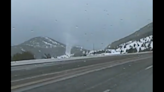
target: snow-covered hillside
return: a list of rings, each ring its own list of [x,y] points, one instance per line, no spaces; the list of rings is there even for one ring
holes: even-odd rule
[[[63,47],[65,48],[65,45],[52,39],[48,37],[37,37],[33,38],[21,44],[24,45],[31,46],[37,48],[35,47],[42,48],[50,48]]]
[[[144,38],[139,39],[141,40],[135,41],[130,41],[119,45],[117,49],[115,49],[116,52],[125,53],[140,52],[145,51],[149,51],[153,49],[153,36],[151,35]]]
[[[37,60],[38,59],[45,58],[45,54],[49,54],[53,59],[53,57],[56,58],[67,58],[73,55],[74,56],[82,56],[82,52],[87,50],[79,46],[70,47],[70,55],[68,54],[66,54],[68,50],[67,51],[67,47],[66,45],[51,38],[47,37],[35,37],[33,38],[32,38],[26,41],[21,44],[14,46],[11,47],[11,56],[12,56],[17,53],[21,53],[27,51],[31,52]]]
[[[130,41],[140,40],[138,39],[144,38],[153,34],[153,22],[152,22],[148,24],[138,30],[131,34],[127,36],[115,41],[110,44],[109,44],[111,48],[115,48],[119,45]]]
[[[133,41],[129,41],[125,43],[119,45],[119,47],[118,45],[116,49],[111,49],[109,45],[108,48],[104,50],[92,50],[88,53],[87,54],[86,52],[87,56],[94,55],[109,55],[118,54],[133,53],[147,51],[153,50],[153,36],[151,35],[149,36],[148,36],[144,38],[142,38],[138,40]]]

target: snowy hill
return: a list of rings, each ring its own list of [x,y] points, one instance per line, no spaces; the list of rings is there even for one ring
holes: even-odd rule
[[[94,55],[108,55],[119,54],[134,53],[146,51],[150,51],[153,50],[153,36],[151,35],[149,36],[148,36],[144,38],[138,39],[140,40],[129,41],[125,43],[118,45],[116,49],[112,49],[111,50],[110,45],[108,49],[100,50],[93,50],[88,53],[87,52],[87,56]]]
[[[56,57],[65,55],[68,56],[70,55],[66,55],[66,45],[51,38],[47,37],[36,37],[34,38],[33,38],[29,40],[24,42],[24,43],[14,46],[11,47],[11,56],[12,56],[17,53],[21,53],[25,51],[29,51],[34,54],[35,58],[40,59],[44,57],[46,53],[47,54],[50,54],[52,58],[58,58]],[[86,50],[81,48],[82,47],[75,47],[77,46],[73,47],[72,48],[70,52],[72,53],[69,53],[75,55],[73,56],[77,56],[81,55],[78,53],[82,53],[83,50]]]
[[[33,46],[31,47],[37,48],[35,47],[42,48],[50,48],[63,47],[65,48],[65,45],[48,37],[37,37],[33,38],[21,44],[22,45]]]
[[[145,51],[149,51],[153,49],[153,36],[151,35],[144,38],[141,38],[141,39],[137,41],[138,40],[133,41],[129,41],[125,43],[121,44],[118,46],[117,45],[117,49],[113,49],[116,51],[114,52],[126,53],[141,52]],[[106,51],[110,51],[110,49],[106,49]]]
[[[113,49],[117,52],[124,53],[129,53],[136,52],[149,51],[153,49],[153,22],[152,22],[141,28],[137,31],[125,37],[120,39],[120,40],[115,41],[111,44],[106,47],[105,50],[111,52],[108,50]]]
[[[39,59],[44,57],[45,54],[49,54],[53,57],[55,58],[60,55],[63,55],[65,52],[65,47],[67,47],[63,44],[48,37],[36,37],[31,39],[27,41],[26,41],[23,43],[19,45],[13,46],[11,48],[11,54],[12,56],[17,53],[20,53],[24,51],[29,51],[34,54],[35,58],[39,58]]]
[[[111,46],[109,47],[111,48],[115,48],[119,45],[130,41],[140,40],[138,39],[144,38],[148,36],[153,35],[153,23],[150,23],[145,26],[141,28],[137,31],[125,37],[113,42],[109,45],[107,47]]]
[[[104,50],[94,50],[93,52],[93,50],[86,54],[89,55],[105,55],[118,54],[133,53],[138,52],[149,51],[153,50],[153,23],[149,23],[149,24],[145,26],[137,31],[125,37],[113,42],[113,43],[108,45]]]

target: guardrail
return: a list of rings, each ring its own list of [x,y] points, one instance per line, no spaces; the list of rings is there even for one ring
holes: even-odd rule
[[[62,61],[75,60],[83,59],[96,58],[103,57],[116,56],[131,55],[139,54],[152,53],[152,51],[147,51],[149,52],[143,52],[135,53],[121,54],[108,55],[102,56],[89,56],[75,57],[60,59],[41,59],[29,60],[17,61],[13,61],[11,62],[11,66],[15,66],[24,65],[36,64],[49,63]]]

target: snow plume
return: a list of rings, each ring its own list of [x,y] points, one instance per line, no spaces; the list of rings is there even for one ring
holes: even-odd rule
[[[68,55],[72,54],[71,53],[71,50],[73,46],[75,46],[77,41],[75,37],[72,35],[70,31],[72,30],[68,31],[64,33],[64,37],[66,45],[66,50],[65,54]]]
[[[71,21],[74,20],[70,17],[71,18],[65,18],[64,21],[61,21],[62,25],[65,25],[62,27],[63,33],[63,37],[61,38],[64,38],[64,42],[66,45],[66,49],[65,53],[66,55],[70,55],[71,53],[71,51],[72,47],[76,45],[77,41],[76,37],[75,36],[77,35],[74,35],[78,28],[78,26],[76,22],[77,21]]]

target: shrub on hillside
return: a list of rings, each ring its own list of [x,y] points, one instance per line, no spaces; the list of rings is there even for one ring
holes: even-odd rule
[[[136,45],[137,44],[134,44],[134,48]]]
[[[120,52],[122,55],[123,51],[123,50],[121,50]]]
[[[137,49],[135,48],[129,48],[131,49],[125,51],[128,53],[136,53],[137,51]]]
[[[124,45],[124,48],[126,48],[126,45]]]
[[[140,47],[139,53],[140,52],[151,51],[152,50],[151,47],[149,47],[143,50],[142,51]]]

